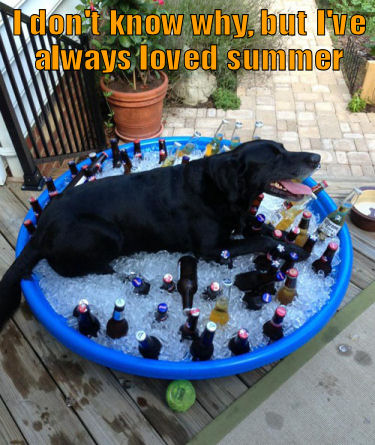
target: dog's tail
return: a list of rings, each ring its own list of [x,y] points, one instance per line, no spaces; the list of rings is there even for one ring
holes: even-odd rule
[[[34,242],[34,239],[31,239],[17,258],[4,275],[0,283],[0,331],[4,324],[18,307],[21,299],[21,288],[20,283],[21,279],[29,276],[33,268],[41,258],[41,256]]]

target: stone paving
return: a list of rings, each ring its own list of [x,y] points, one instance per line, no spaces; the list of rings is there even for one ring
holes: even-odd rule
[[[241,74],[237,92],[242,101],[240,110],[225,111],[208,108],[167,108],[164,113],[165,121],[164,136],[190,135],[197,129],[204,136],[211,136],[223,117],[233,120],[240,120],[244,126],[240,134],[242,141],[251,139],[255,121],[260,119],[264,124],[261,133],[262,138],[268,138],[282,142],[287,149],[294,151],[306,150],[318,153],[322,158],[322,168],[318,175],[325,176],[374,176],[375,156],[375,113],[352,113],[348,111],[347,104],[351,97],[341,71],[321,71],[316,70],[309,72],[274,72],[270,73],[249,71]],[[330,36],[316,36],[316,6],[314,0],[306,0],[302,9],[299,0],[284,0],[277,5],[279,12],[288,12],[303,9],[308,15],[306,22],[307,36],[283,37],[284,47],[316,50],[322,48],[331,49],[332,45]],[[230,136],[231,130],[227,130],[226,137]]]

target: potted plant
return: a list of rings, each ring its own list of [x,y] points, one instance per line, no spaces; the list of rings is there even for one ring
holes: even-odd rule
[[[96,9],[100,14],[99,36],[91,36],[91,47],[95,49],[118,50],[126,50],[130,51],[131,68],[125,71],[117,68],[110,74],[106,74],[100,78],[100,86],[111,109],[109,118],[113,117],[117,136],[123,140],[131,141],[137,139],[158,137],[163,131],[162,118],[163,102],[168,86],[168,77],[164,72],[151,70],[141,71],[139,67],[140,44],[146,44],[149,52],[155,49],[162,49],[162,35],[148,35],[144,32],[141,36],[137,35],[110,35],[109,10],[116,10],[118,14],[138,14],[142,16],[142,31],[144,26],[143,18],[147,15],[166,13],[161,8],[165,0],[103,0],[96,4],[88,0],[80,0],[82,4],[76,8],[82,13],[86,9]],[[126,25],[124,20],[123,24],[124,30]]]

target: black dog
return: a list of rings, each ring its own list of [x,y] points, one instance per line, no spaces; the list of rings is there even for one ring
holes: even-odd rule
[[[253,199],[263,191],[290,199],[296,199],[302,187],[284,180],[307,177],[319,166],[320,156],[315,154],[287,152],[281,144],[266,140],[243,143],[233,151],[169,168],[160,168],[127,176],[110,177],[71,189],[53,200],[41,215],[36,232],[17,259],[5,274],[0,284],[0,326],[9,318],[20,302],[20,279],[27,277],[40,259],[45,258],[58,273],[64,276],[77,276],[92,273],[112,273],[110,262],[117,257],[141,251],[154,252],[161,250],[173,252],[192,252],[205,259],[218,259],[223,249],[228,249],[233,257],[254,252],[264,251],[274,246],[274,240],[263,236],[247,239],[231,239],[231,232],[245,216]]]

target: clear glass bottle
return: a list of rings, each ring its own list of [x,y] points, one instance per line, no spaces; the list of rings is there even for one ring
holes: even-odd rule
[[[206,157],[219,153],[221,143],[224,137],[224,129],[228,122],[227,120],[223,119],[219,126],[215,132],[214,136],[208,144],[207,143],[206,149],[204,155]]]
[[[252,140],[257,140],[261,139],[261,129],[264,125],[262,121],[256,121],[254,127],[253,133],[252,136]]]
[[[232,150],[236,148],[236,147],[240,145],[240,138],[237,133],[243,126],[242,122],[236,121],[235,126],[231,137],[230,148],[229,146],[230,150]]]
[[[201,137],[201,133],[197,131],[195,131],[191,138],[188,141],[178,153],[178,157],[182,157],[185,155],[190,155],[197,147],[198,142],[200,137]]]

